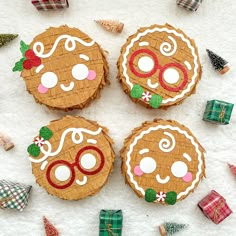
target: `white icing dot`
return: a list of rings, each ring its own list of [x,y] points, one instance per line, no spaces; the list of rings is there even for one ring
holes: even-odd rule
[[[171,169],[172,174],[176,177],[178,178],[182,178],[183,177],[187,174],[188,170],[188,169],[187,165],[183,162],[181,161],[177,161],[173,163]]]
[[[52,88],[56,86],[58,82],[58,79],[56,74],[52,72],[47,72],[43,74],[41,78],[41,83],[44,87],[48,88]]]
[[[81,166],[85,169],[91,169],[95,167],[96,163],[96,157],[93,155],[89,153],[88,153],[84,155],[83,155],[80,160],[80,162]]]
[[[143,158],[140,162],[140,168],[143,172],[148,174],[153,172],[156,168],[156,162],[153,158],[149,157],[147,157]]]
[[[148,72],[152,70],[154,66],[154,62],[153,59],[147,56],[144,56],[140,58],[138,62],[138,65],[139,69],[145,72]]]
[[[89,71],[87,66],[83,64],[79,64],[75,65],[72,69],[72,73],[73,77],[77,80],[83,80],[87,78],[89,74]]]
[[[60,181],[65,181],[69,179],[71,175],[71,173],[70,169],[66,166],[60,166],[56,168],[55,173],[55,177]]]
[[[163,76],[164,79],[167,83],[172,84],[173,84],[177,83],[180,77],[179,78],[179,73],[176,69],[170,68],[169,68],[165,70]]]

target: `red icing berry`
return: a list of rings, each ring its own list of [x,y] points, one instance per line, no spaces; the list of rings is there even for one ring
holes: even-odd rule
[[[37,56],[35,54],[33,50],[30,49],[25,52],[25,57],[28,58],[24,61],[23,65],[24,69],[28,69],[28,70],[35,66],[36,67],[40,65],[41,63],[41,59]]]
[[[28,60],[29,58],[30,60],[35,58],[36,56],[33,50],[30,49],[25,52],[25,56]]]
[[[32,68],[32,64],[30,60],[25,60],[23,63],[23,65],[24,69],[29,70]]]
[[[35,58],[31,60],[32,66],[35,66],[36,67],[40,65],[41,63],[41,59],[39,57],[35,56]]]

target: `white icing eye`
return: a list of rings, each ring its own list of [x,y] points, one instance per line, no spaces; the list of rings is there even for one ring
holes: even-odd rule
[[[164,80],[168,83],[170,84],[174,84],[177,83],[180,78],[179,73],[176,69],[170,68],[169,68],[165,70],[163,76]]]
[[[181,161],[177,161],[173,163],[171,167],[171,171],[174,176],[178,178],[180,178],[184,177],[187,173],[188,171],[188,169],[187,165],[183,162]]]
[[[87,170],[94,168],[96,164],[96,157],[93,155],[89,153],[87,153],[81,157],[80,162],[81,166],[85,169],[89,169]]]
[[[89,70],[87,66],[83,64],[78,64],[74,66],[72,70],[72,74],[75,79],[78,80],[83,80],[87,78],[89,74]]]
[[[66,166],[60,166],[58,167],[57,167],[55,171],[55,175],[56,179],[63,182],[64,181],[68,180],[70,178],[71,174],[71,173],[70,169]]]
[[[43,74],[41,78],[41,84],[46,88],[52,88],[56,86],[58,82],[58,79],[56,74],[52,72],[47,72]]]
[[[156,168],[156,162],[153,158],[149,157],[147,157],[143,158],[140,162],[140,168],[143,172],[148,174],[153,172]]]
[[[154,63],[153,59],[147,56],[144,56],[140,58],[138,62],[138,65],[139,69],[143,71],[144,72],[150,72],[154,67]]]

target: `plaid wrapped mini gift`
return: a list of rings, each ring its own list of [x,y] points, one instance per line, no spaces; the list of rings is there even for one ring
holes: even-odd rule
[[[99,232],[99,236],[121,236],[122,234],[123,217],[122,210],[101,210],[100,213],[100,221]]]
[[[7,209],[5,208],[11,209],[15,209],[21,211],[23,211],[26,206],[27,206],[30,193],[32,186],[22,184],[18,183],[14,183],[9,181],[4,180],[0,180],[0,208],[3,209]]]
[[[218,224],[228,217],[232,212],[232,211],[227,204],[225,199],[218,193],[216,191],[212,190],[210,194],[209,194],[205,197],[198,203],[198,207],[203,211],[204,215],[210,219],[216,224]]]
[[[206,121],[213,123],[217,123],[220,124],[225,125],[229,124],[230,119],[234,104],[233,104],[218,100],[210,100],[212,101],[207,101],[207,103],[205,111],[203,116],[203,120]]]
[[[177,0],[177,5],[188,10],[193,11],[197,11],[197,10],[203,1],[204,0]]]
[[[68,0],[32,0],[32,4],[38,9],[36,10],[48,10],[59,9],[68,8],[69,6]]]

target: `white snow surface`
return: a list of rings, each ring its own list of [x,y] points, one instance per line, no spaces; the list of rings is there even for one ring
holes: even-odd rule
[[[205,0],[197,12],[190,12],[178,7],[174,0],[150,0],[146,1],[138,0],[69,0],[70,7],[64,10],[45,12],[36,10],[29,0],[12,0],[8,1],[0,0],[1,6],[0,16],[1,22],[1,33],[18,33],[19,37],[6,46],[0,49],[0,82],[1,86],[0,95],[0,131],[10,135],[15,144],[15,148],[7,153],[0,148],[0,179],[22,182],[32,185],[33,189],[28,207],[22,212],[11,210],[0,211],[0,236],[22,235],[33,236],[45,235],[41,216],[46,215],[61,232],[61,236],[93,236],[98,235],[100,209],[122,209],[124,217],[123,236],[152,236],[159,235],[158,225],[166,221],[173,221],[189,224],[189,228],[183,231],[178,235],[209,236],[220,236],[236,235],[235,214],[233,214],[219,225],[216,225],[204,216],[197,206],[198,202],[213,189],[225,197],[232,210],[236,210],[236,180],[227,167],[227,162],[236,163],[236,121],[235,110],[232,115],[230,124],[226,126],[215,125],[202,121],[203,114],[207,100],[216,99],[234,103],[236,95],[236,73],[233,67],[236,63],[236,19],[235,15],[236,5],[233,0]],[[79,28],[87,33],[105,49],[109,52],[108,60],[110,67],[109,79],[112,85],[104,87],[100,99],[96,100],[87,108],[66,113],[61,111],[53,111],[42,105],[36,104],[33,97],[26,92],[24,82],[20,77],[20,73],[13,73],[12,69],[16,61],[20,59],[19,42],[23,40],[29,43],[35,36],[51,26],[59,26],[65,24]],[[111,137],[115,140],[114,148],[116,155],[114,170],[105,187],[96,195],[80,201],[65,201],[49,195],[45,190],[36,184],[26,150],[32,139],[38,132],[39,128],[48,124],[50,120],[61,118],[66,114],[79,115],[96,121],[109,128]],[[194,193],[184,200],[173,206],[164,206],[149,204],[138,198],[130,187],[125,184],[120,168],[121,163],[119,153],[125,139],[133,129],[145,121],[150,121],[155,118],[174,119],[190,128],[207,152],[206,159],[206,172],[207,178],[202,181]],[[200,57],[203,68],[203,76],[197,88],[196,94],[186,99],[181,105],[173,107],[167,110],[148,110],[139,105],[134,104],[123,91],[116,78],[117,74],[116,62],[119,56],[121,46],[125,43],[128,36],[136,32],[139,27],[154,24],[163,24],[167,22],[181,29],[190,37],[194,38],[199,49]],[[232,70],[224,76],[219,75],[212,67],[205,51],[206,47],[213,50],[230,62]],[[122,34],[114,35],[105,31],[96,24],[94,19],[117,19],[125,23],[125,28]]]

